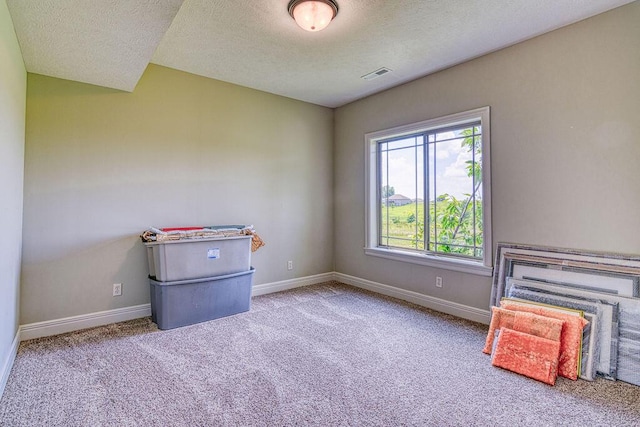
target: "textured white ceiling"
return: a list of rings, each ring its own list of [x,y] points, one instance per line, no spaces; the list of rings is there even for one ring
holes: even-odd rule
[[[133,91],[158,45],[178,12],[184,0],[6,0],[15,27],[27,71],[50,76],[128,91]]]
[[[95,0],[7,0],[28,71],[125,90],[132,90],[149,62],[325,106],[335,107],[544,33],[631,2],[624,0],[338,0],[339,13],[326,30],[311,34],[299,28],[287,13],[288,0]],[[390,68],[394,72],[367,82],[360,77],[382,67]]]

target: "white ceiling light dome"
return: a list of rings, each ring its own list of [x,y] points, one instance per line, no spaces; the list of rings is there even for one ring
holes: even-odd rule
[[[332,0],[292,0],[288,6],[289,13],[300,27],[307,31],[315,32],[326,28],[337,14],[338,10],[338,6],[336,2]]]

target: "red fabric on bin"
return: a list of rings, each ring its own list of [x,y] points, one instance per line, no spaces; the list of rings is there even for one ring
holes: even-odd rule
[[[204,228],[200,226],[201,227],[178,227],[162,228],[161,231],[165,232],[180,231],[184,231],[201,230]]]

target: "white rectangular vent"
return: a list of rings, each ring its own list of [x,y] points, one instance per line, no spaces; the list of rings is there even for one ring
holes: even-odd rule
[[[382,68],[362,76],[361,77],[362,79],[367,80],[372,80],[393,71],[385,67],[382,67]]]

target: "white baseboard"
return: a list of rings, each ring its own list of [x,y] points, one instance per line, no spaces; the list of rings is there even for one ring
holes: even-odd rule
[[[0,367],[0,399],[1,399],[6,385],[15,359],[20,341],[21,332],[19,328],[10,347],[10,348]]]
[[[55,335],[93,327],[150,316],[152,311],[149,303],[135,306],[92,313],[47,321],[21,325],[20,330],[20,340],[26,340]],[[252,296],[261,295],[296,288],[334,279],[334,272],[316,275],[253,286]]]
[[[394,297],[442,312],[489,325],[490,315],[489,310],[483,310],[391,286],[340,273],[330,272],[311,276],[257,285],[252,287],[252,296],[262,295],[334,280],[382,294]],[[18,344],[21,341],[60,334],[93,327],[150,316],[152,311],[149,303],[135,306],[92,313],[47,321],[21,325],[17,335],[8,360],[2,365],[3,369],[9,371],[16,353]],[[5,380],[5,372],[0,370],[0,380]]]
[[[490,311],[484,310],[438,298],[399,288],[371,281],[340,273],[334,273],[334,280],[354,286],[410,302],[441,312],[488,325],[490,322]]]
[[[258,285],[254,285],[252,289],[252,296],[257,296],[291,289],[329,281],[334,280],[335,274],[336,273],[330,272],[321,274],[276,282]]]
[[[39,322],[23,325],[20,328],[20,337],[22,341],[26,340],[65,333],[88,328],[99,326],[150,316],[152,311],[149,303],[136,306],[128,307],[98,312],[47,321]]]

